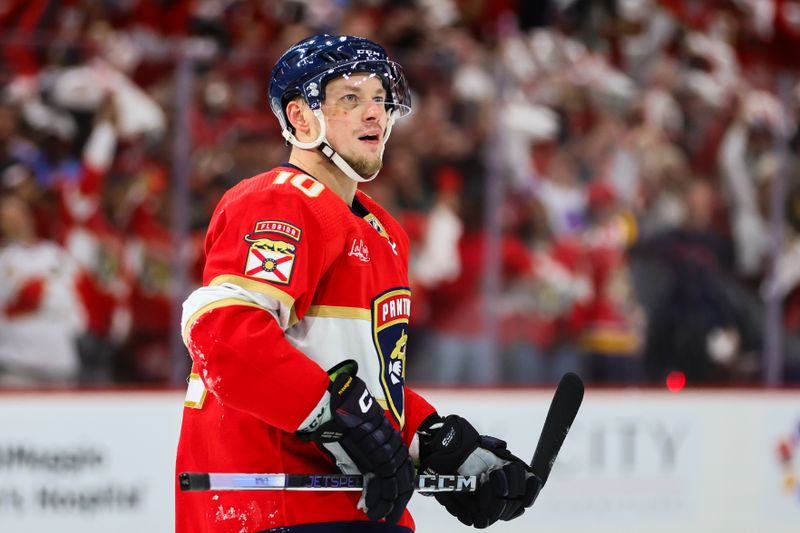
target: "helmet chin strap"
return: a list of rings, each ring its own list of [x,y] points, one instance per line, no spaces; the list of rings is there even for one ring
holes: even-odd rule
[[[346,176],[354,181],[362,183],[372,181],[378,174],[380,169],[368,177],[363,177],[358,173],[331,147],[326,138],[327,129],[325,118],[320,108],[313,111],[320,124],[320,132],[318,136],[314,141],[308,142],[301,142],[287,128],[282,131],[283,137],[293,145],[303,149],[311,149],[316,148],[340,169]],[[388,119],[379,157],[382,161],[383,154],[394,123],[396,119],[395,114],[391,113]]]

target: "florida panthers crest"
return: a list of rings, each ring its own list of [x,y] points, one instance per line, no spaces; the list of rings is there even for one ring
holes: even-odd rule
[[[373,299],[372,312],[373,340],[379,356],[381,371],[381,382],[387,401],[387,408],[396,419],[402,428],[404,424],[404,388],[406,364],[406,351],[409,325],[411,294],[409,288],[400,288],[387,291]]]

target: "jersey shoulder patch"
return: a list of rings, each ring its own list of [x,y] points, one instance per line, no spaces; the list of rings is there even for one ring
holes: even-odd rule
[[[253,232],[244,235],[244,239],[249,245],[244,274],[248,276],[280,284],[290,284],[297,251],[297,245],[302,239],[302,229],[290,223],[278,220],[263,220],[256,222]]]

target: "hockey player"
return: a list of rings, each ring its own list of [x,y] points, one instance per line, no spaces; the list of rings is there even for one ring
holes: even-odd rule
[[[383,48],[368,40],[350,36],[315,35],[294,45],[279,59],[272,72],[269,88],[270,104],[292,149],[288,163],[239,183],[222,198],[210,222],[205,244],[206,260],[203,285],[184,302],[183,335],[193,360],[177,457],[177,471],[218,472],[361,473],[366,477],[362,493],[338,491],[262,491],[176,492],[177,532],[262,532],[413,531],[414,522],[405,508],[413,492],[414,464],[427,473],[480,475],[478,491],[436,496],[446,509],[466,524],[480,527],[519,516],[533,503],[540,485],[538,478],[497,439],[482,436],[460,416],[440,417],[429,403],[404,384],[411,293],[408,287],[408,238],[396,221],[369,197],[356,189],[359,182],[371,181],[381,168],[383,150],[395,120],[410,112],[410,95],[400,66],[389,60]]]

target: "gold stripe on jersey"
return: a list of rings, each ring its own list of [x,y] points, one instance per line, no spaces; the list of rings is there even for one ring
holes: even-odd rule
[[[182,333],[184,344],[188,346],[188,334],[192,326],[200,317],[202,315],[211,310],[223,307],[238,306],[252,307],[269,312],[268,310],[257,304],[252,302],[248,302],[235,298],[225,298],[223,299],[214,301],[205,305],[193,313],[187,321],[184,329]]]
[[[238,286],[244,289],[259,293],[274,299],[281,303],[285,307],[290,310],[290,317],[288,327],[295,325],[298,321],[294,307],[295,299],[285,292],[271,285],[242,276],[226,274],[227,275],[220,275],[211,280],[208,286],[216,286],[225,283],[230,283]]]
[[[354,307],[320,305],[311,305],[305,316],[342,318],[351,319],[371,320],[371,313],[369,309]]]

